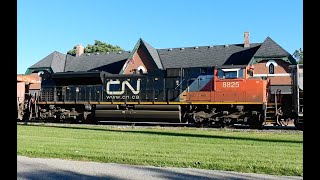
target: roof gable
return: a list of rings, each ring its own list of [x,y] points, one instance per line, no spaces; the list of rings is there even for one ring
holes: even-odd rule
[[[273,40],[269,37],[267,37],[264,41],[261,46],[254,55],[250,63],[254,63],[254,60],[259,61],[259,59],[262,60],[268,58],[279,58],[287,62],[289,62],[292,64],[296,64],[295,60],[294,59],[290,53],[289,53]]]
[[[142,44],[143,43],[150,54],[152,58],[156,64],[159,69],[163,69],[163,66],[158,53],[157,50],[150,45],[148,43],[141,39]]]
[[[51,65],[54,54],[54,52],[48,55],[44,58],[36,63],[30,67],[28,68],[33,68],[46,67],[50,67]]]
[[[150,55],[152,60],[153,60],[155,64],[158,68],[159,69],[163,69],[163,66],[159,56],[157,50],[140,38],[139,39],[136,44],[134,48],[131,52],[121,70],[120,74],[124,73],[126,69],[129,64],[129,60],[130,62],[132,58],[133,58],[135,53],[137,53],[138,49],[142,46],[141,45],[145,47]]]
[[[31,68],[50,68],[54,71],[52,72],[63,72],[64,70],[66,55],[62,53],[55,51],[53,52],[38,62],[30,67]]]
[[[254,57],[285,57],[290,56],[290,54],[274,41],[269,37],[267,37],[258,50],[254,55]]]

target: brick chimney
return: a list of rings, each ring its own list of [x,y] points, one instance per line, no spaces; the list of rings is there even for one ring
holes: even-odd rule
[[[80,44],[76,46],[76,57],[77,57],[84,53],[84,47]]]
[[[249,32],[244,32],[244,47],[250,47],[249,38]]]

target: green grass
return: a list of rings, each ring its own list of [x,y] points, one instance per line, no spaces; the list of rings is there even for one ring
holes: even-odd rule
[[[238,130],[218,129],[184,128],[170,128],[150,127],[146,128],[124,127],[70,125],[43,125],[17,125],[17,130],[18,134],[17,139],[17,154],[32,157],[47,157],[90,161],[123,163],[128,164],[179,167],[186,167],[208,169],[223,170],[293,176],[303,176],[303,134],[298,132],[268,132],[251,130],[245,132]]]

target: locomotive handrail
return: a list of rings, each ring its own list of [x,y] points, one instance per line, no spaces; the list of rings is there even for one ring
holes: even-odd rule
[[[184,78],[174,89],[177,89],[185,80]]]

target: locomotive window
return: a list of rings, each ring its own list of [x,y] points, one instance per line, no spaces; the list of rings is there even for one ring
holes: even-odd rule
[[[218,78],[221,79],[227,79],[238,78],[240,78],[238,77],[243,78],[243,69],[220,69],[222,70],[218,70]]]
[[[220,79],[224,78],[224,72],[222,70],[218,70],[218,78],[220,78]]]
[[[244,78],[244,77],[243,73],[244,69],[240,69],[238,72],[238,77],[240,78]]]
[[[237,71],[227,71],[229,72],[224,72],[225,78],[228,79],[233,78],[237,78]]]

